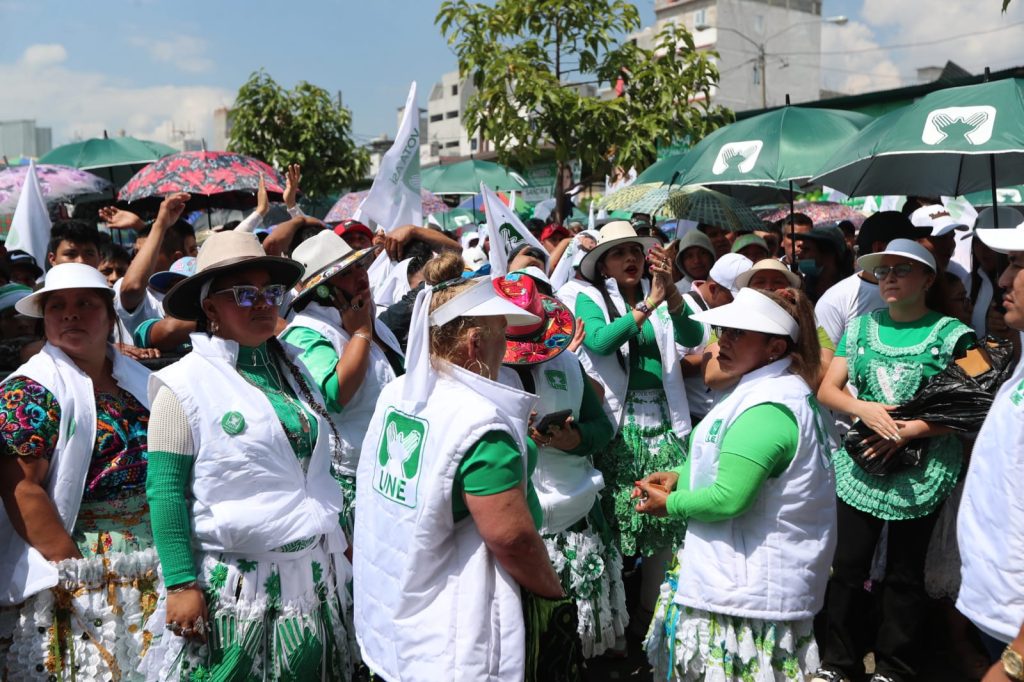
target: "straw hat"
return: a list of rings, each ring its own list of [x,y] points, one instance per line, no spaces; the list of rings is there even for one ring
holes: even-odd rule
[[[536,322],[518,326],[509,326],[506,330],[506,348],[502,364],[511,365],[530,365],[545,362],[555,357],[568,348],[575,332],[575,318],[567,306],[557,299],[540,293],[532,277],[521,273],[511,273],[493,281],[494,288],[501,297],[538,318]]]
[[[769,270],[782,273],[791,287],[797,289],[801,288],[801,280],[799,276],[779,261],[772,258],[768,258],[757,262],[750,268],[736,277],[735,281],[735,285],[740,289],[748,287],[750,281],[757,272]]]
[[[212,234],[204,243],[197,257],[195,274],[179,282],[168,291],[163,300],[164,312],[173,317],[184,320],[197,320],[202,313],[200,297],[203,285],[216,277],[229,272],[254,268],[266,270],[271,278],[271,283],[284,285],[290,289],[303,274],[303,266],[297,261],[285,257],[267,256],[257,237],[249,232],[226,231]]]
[[[324,230],[303,242],[292,251],[292,258],[303,266],[304,274],[296,287],[298,291],[294,300],[299,300],[314,291],[318,285],[347,270],[357,264],[366,261],[374,256],[374,248],[355,250],[341,237],[333,231]]]
[[[605,253],[616,246],[630,242],[639,244],[646,253],[650,248],[661,245],[658,239],[651,237],[642,237],[638,236],[633,226],[627,221],[620,221],[609,222],[601,228],[597,246],[587,253],[580,264],[580,272],[586,279],[591,281],[595,280],[597,263]]]
[[[17,312],[30,317],[43,318],[42,304],[47,295],[58,290],[77,289],[94,289],[101,290],[112,298],[113,292],[108,283],[106,277],[93,267],[82,263],[65,263],[54,266],[46,275],[43,288],[19,300],[15,305]]]

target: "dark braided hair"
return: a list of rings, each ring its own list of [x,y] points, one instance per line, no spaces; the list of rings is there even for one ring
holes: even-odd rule
[[[327,422],[336,440],[340,445],[341,439],[335,425],[326,408],[314,396],[298,366],[289,359],[280,341],[276,336],[272,336],[266,343],[271,356],[274,361],[288,370],[298,387],[307,404],[321,417]]]

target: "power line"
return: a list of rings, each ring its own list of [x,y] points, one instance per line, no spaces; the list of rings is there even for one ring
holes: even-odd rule
[[[769,52],[773,55],[841,55],[873,52],[887,50],[912,48],[925,46],[980,36],[1002,31],[1022,25],[1024,21],[1020,21],[983,31],[978,31],[967,34],[960,34],[921,42],[897,44],[847,50],[833,51],[813,51]]]

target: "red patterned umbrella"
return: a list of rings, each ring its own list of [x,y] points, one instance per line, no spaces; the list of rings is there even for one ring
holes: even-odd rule
[[[825,201],[814,202],[806,201],[795,202],[793,209],[796,212],[803,213],[809,217],[815,225],[835,223],[845,220],[851,221],[858,228],[867,217],[855,208],[841,203]],[[761,219],[772,222],[788,217],[790,213],[790,206],[785,206],[780,208],[768,210],[764,212],[757,211]]]
[[[364,199],[369,194],[369,190],[351,192],[341,197],[332,207],[323,220],[327,223],[341,222],[352,218]],[[421,189],[422,212],[425,219],[430,214],[446,212],[451,209],[437,196],[426,190]]]
[[[119,200],[129,202],[181,192],[209,197],[208,201],[201,204],[222,207],[240,207],[254,204],[260,175],[264,175],[267,191],[272,197],[279,200],[285,185],[284,178],[264,161],[234,153],[214,151],[194,151],[178,153],[164,157],[148,165],[131,178],[118,193]]]

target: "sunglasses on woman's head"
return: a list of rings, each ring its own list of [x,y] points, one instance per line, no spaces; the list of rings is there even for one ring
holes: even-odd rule
[[[284,285],[278,284],[271,284],[262,288],[251,285],[237,285],[211,293],[210,295],[216,295],[228,293],[232,293],[237,306],[244,308],[250,308],[254,306],[261,296],[267,306],[281,306],[286,289]]]
[[[880,281],[884,279],[892,272],[898,278],[906,278],[913,270],[913,265],[908,263],[904,263],[892,266],[878,266],[872,269],[872,274],[876,279]]]

